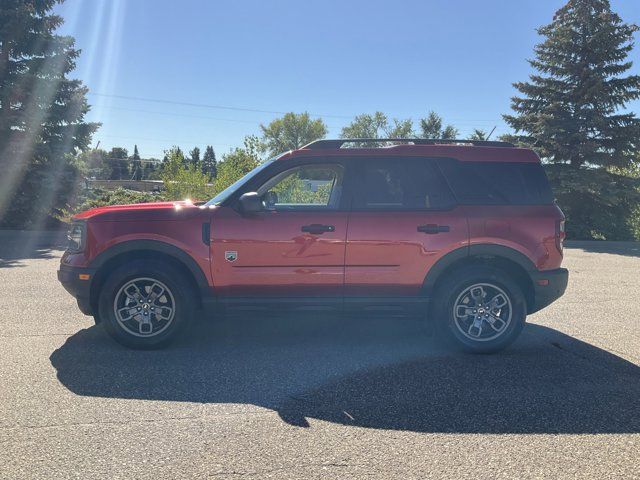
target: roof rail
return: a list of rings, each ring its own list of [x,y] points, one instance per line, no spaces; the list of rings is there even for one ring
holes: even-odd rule
[[[436,145],[459,144],[470,144],[474,146],[497,147],[514,147],[513,143],[500,141],[488,141],[461,139],[436,139],[414,138],[348,138],[346,139],[330,139],[316,140],[302,147],[304,149],[339,149],[346,143],[381,143],[392,142],[411,143],[415,145]]]

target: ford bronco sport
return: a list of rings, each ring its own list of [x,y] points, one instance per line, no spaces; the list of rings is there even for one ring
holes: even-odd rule
[[[564,216],[556,205],[538,155],[504,142],[485,142],[462,140],[353,139],[318,141],[265,162],[206,203],[170,202],[101,207],[76,215],[70,228],[68,249],[62,257],[58,277],[66,289],[75,296],[81,311],[96,318],[118,342],[133,348],[158,348],[172,341],[198,311],[209,311],[212,306],[335,309],[365,313],[374,309],[420,313],[456,345],[472,352],[495,352],[514,341],[523,328],[526,316],[550,304],[565,292],[569,272],[560,267],[563,258]]]

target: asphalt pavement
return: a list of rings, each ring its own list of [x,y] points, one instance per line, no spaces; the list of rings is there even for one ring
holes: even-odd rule
[[[448,351],[425,333],[418,319],[375,316],[346,317],[324,314],[302,315],[250,314],[204,319],[167,351],[130,351],[112,342],[103,330],[79,312],[74,301],[57,282],[58,237],[0,231],[0,478],[151,478],[335,478],[468,479],[523,478],[640,478],[640,243],[575,242],[566,250],[565,265],[571,271],[567,295],[550,307],[529,317],[529,324],[516,344],[498,355],[468,355]]]

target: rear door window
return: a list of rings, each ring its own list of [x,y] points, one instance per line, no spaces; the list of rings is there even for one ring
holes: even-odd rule
[[[454,204],[454,198],[436,165],[430,159],[414,158],[396,158],[385,159],[364,159],[360,161],[356,193],[354,199],[354,209],[379,210],[415,210],[444,209],[451,208]]]

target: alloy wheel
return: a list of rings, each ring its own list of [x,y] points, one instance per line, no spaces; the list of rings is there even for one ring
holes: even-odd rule
[[[458,330],[466,337],[474,341],[489,341],[500,337],[507,329],[511,322],[513,310],[511,300],[505,291],[496,285],[489,283],[478,283],[470,286],[461,292],[454,303],[453,312],[454,322]]]
[[[142,277],[130,280],[121,287],[115,297],[113,306],[116,319],[119,325],[129,334],[140,337],[150,337],[158,335],[167,329],[173,321],[175,316],[175,299],[170,289],[164,283],[152,278]]]

